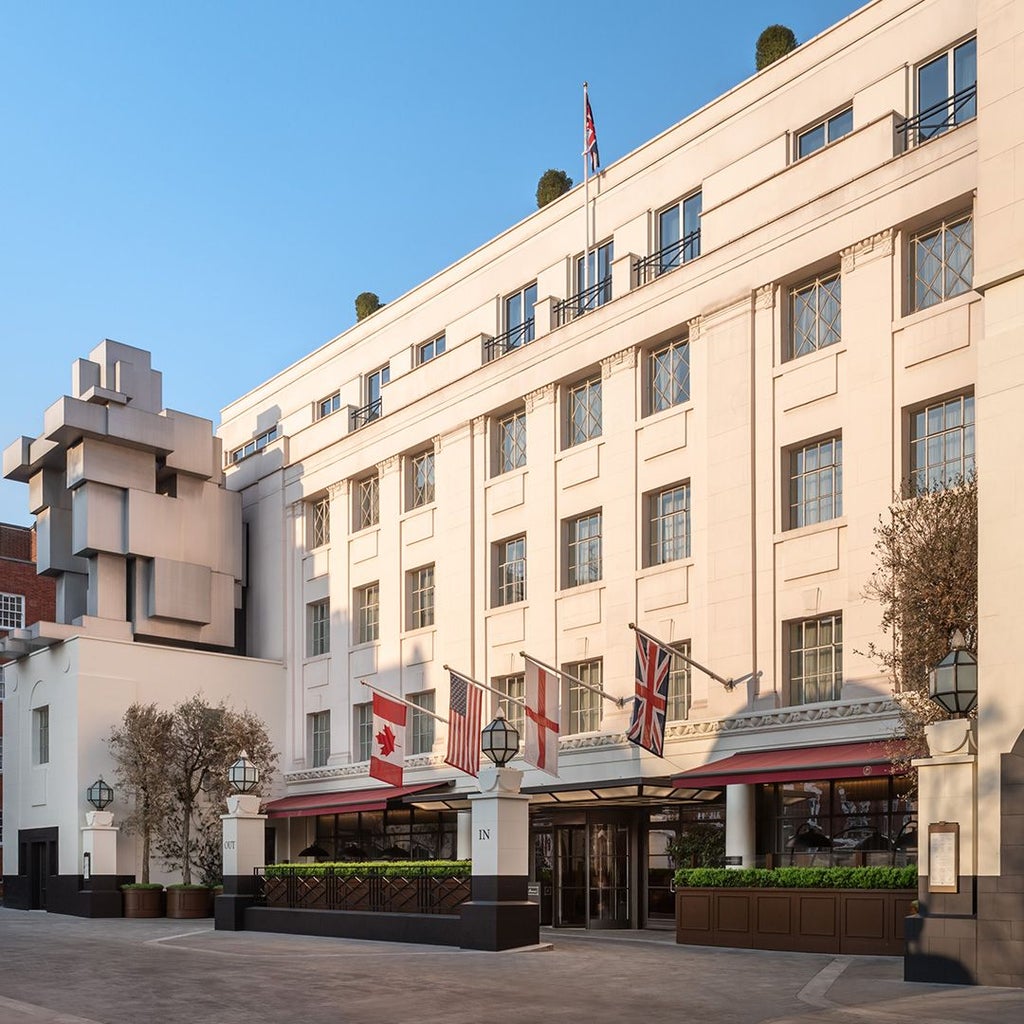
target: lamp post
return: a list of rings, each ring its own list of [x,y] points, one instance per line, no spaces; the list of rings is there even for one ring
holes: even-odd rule
[[[93,809],[85,813],[86,824],[82,829],[82,870],[83,890],[89,894],[85,898],[91,916],[121,916],[121,895],[117,887],[117,828],[113,826],[113,813],[105,809],[113,802],[114,790],[100,777],[85,789],[85,799]]]
[[[468,795],[472,810],[472,898],[461,906],[462,948],[497,950],[536,945],[539,940],[539,905],[527,900],[529,861],[529,796],[521,793],[522,772],[506,766],[519,750],[519,735],[499,710],[497,716],[481,732],[482,751],[492,763],[481,767],[479,777],[480,792]]]
[[[239,930],[244,928],[244,914],[246,909],[253,905],[256,888],[255,870],[264,862],[264,838],[266,815],[260,814],[261,797],[253,792],[260,782],[260,771],[243,750],[227,771],[227,778],[233,791],[227,798],[228,813],[221,815],[223,834],[223,874],[224,894],[215,899],[215,928],[221,930]]]
[[[929,673],[929,697],[952,716],[967,717],[977,704],[978,685],[978,664],[974,655],[956,642],[959,637],[954,638],[954,647]]]

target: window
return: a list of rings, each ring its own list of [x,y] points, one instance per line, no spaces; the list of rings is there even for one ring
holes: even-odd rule
[[[379,476],[375,474],[357,481],[354,494],[354,514],[355,530],[361,530],[379,523]]]
[[[914,311],[928,308],[971,289],[973,278],[973,218],[969,215],[948,221],[914,237],[911,243],[911,255]]]
[[[580,683],[585,683],[598,688],[602,688],[602,659],[594,660],[568,665],[565,670],[568,675],[580,680],[567,679],[568,686],[567,703],[569,709],[568,720],[568,733],[573,734],[598,731],[601,725],[602,699],[599,693],[589,689]]]
[[[421,365],[432,360],[445,352],[445,348],[446,340],[444,334],[432,340],[424,343],[419,346],[417,354],[417,362]]]
[[[372,702],[355,705],[354,709],[355,715],[355,732],[356,753],[355,761],[368,761],[372,754],[373,719]]]
[[[314,657],[329,653],[330,649],[329,624],[330,618],[330,608],[329,601],[325,600],[308,604],[307,609],[307,656]]]
[[[279,426],[275,425],[232,452],[231,457],[231,463],[237,463],[262,450],[269,444],[280,436],[279,431]]]
[[[689,345],[686,339],[674,341],[651,353],[649,357],[649,386],[650,390],[649,403],[651,413],[655,413],[688,401],[690,397]]]
[[[317,548],[330,544],[330,497],[324,496],[310,503],[309,508],[309,548]]]
[[[354,411],[352,415],[352,428],[357,429],[379,418],[382,414],[382,399],[381,394],[383,386],[389,382],[390,376],[389,363],[366,375],[364,383],[364,394],[365,404],[359,409]]]
[[[524,409],[519,409],[500,418],[497,423],[497,455],[498,473],[503,473],[526,465],[526,414]]]
[[[789,624],[789,669],[790,703],[801,704],[840,700],[842,686],[842,614],[833,614]]]
[[[358,589],[356,593],[356,603],[358,620],[357,643],[366,643],[378,640],[379,636],[379,583],[375,582]]]
[[[409,508],[414,509],[432,503],[435,499],[435,456],[433,451],[427,451],[414,456],[410,459],[410,495]]]
[[[33,727],[34,763],[38,765],[48,764],[50,759],[49,730],[50,723],[48,705],[33,710]]]
[[[409,574],[410,588],[410,629],[417,629],[434,625],[434,566],[430,565],[414,570]]]
[[[700,218],[702,210],[702,193],[698,192],[658,214],[658,266],[657,273],[663,273],[695,258],[700,255]]]
[[[416,707],[410,708],[409,733],[411,738],[410,751],[411,755],[430,753],[434,745],[435,721],[431,714],[424,712],[435,712],[435,691],[428,691],[418,694],[410,695],[408,699]]]
[[[526,600],[526,536],[520,536],[495,544],[497,558],[496,577],[496,604],[502,606]]]
[[[677,653],[673,653],[669,671],[667,708],[666,709],[666,721],[681,721],[687,719],[692,700],[691,679],[691,668]],[[690,641],[683,641],[673,646],[688,658],[690,655]]]
[[[320,419],[325,417],[340,409],[341,402],[340,391],[335,393],[322,399],[316,403],[316,419]]]
[[[567,396],[568,416],[568,446],[570,447],[602,435],[602,382],[599,374],[569,388]]]
[[[851,132],[853,128],[853,112],[851,106],[799,134],[797,141],[797,159],[802,158],[818,150]]]
[[[917,102],[916,115],[917,141],[921,142],[934,137],[976,116],[977,55],[975,39],[969,39],[921,66],[917,69]]]
[[[585,274],[585,263],[582,255],[575,259],[576,279],[576,291],[575,300],[576,314],[601,306],[610,300],[612,296],[611,265],[614,258],[613,242],[610,241],[590,251],[586,266],[590,275]]]
[[[789,453],[789,505],[788,528],[792,529],[834,519],[842,515],[842,438],[835,437],[808,444]]]
[[[841,280],[838,273],[834,273],[793,289],[791,293],[791,333],[789,359],[805,355],[840,341],[841,335]]]
[[[537,299],[537,285],[534,283],[505,298],[504,308],[505,312],[506,348],[514,348],[530,343],[534,338],[534,309]]]
[[[688,483],[681,483],[649,496],[649,528],[650,534],[649,565],[658,565],[690,557],[690,487]]]
[[[602,578],[602,562],[601,545],[602,513],[598,511],[570,520],[567,525],[568,579],[567,586],[572,587],[597,581]]]
[[[492,685],[502,695],[497,702],[502,709],[505,717],[509,724],[518,732],[521,737],[525,736],[525,714],[523,705],[519,702],[525,698],[525,678],[523,674],[519,674],[495,678]]]
[[[23,628],[25,624],[25,599],[23,595],[0,593],[0,630],[6,630]]]
[[[975,467],[974,416],[974,399],[972,395],[962,395],[939,401],[912,413],[910,419],[910,492],[917,495],[954,486],[973,474]]]
[[[311,766],[315,768],[326,766],[330,755],[330,711],[321,711],[309,715],[311,752]]]

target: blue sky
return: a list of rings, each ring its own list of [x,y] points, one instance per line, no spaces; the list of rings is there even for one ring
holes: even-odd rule
[[[608,165],[753,73],[755,37],[770,22],[789,24],[802,42],[861,7],[857,0],[734,0],[729,5],[653,0],[632,4],[599,0],[583,5],[522,0],[512,5],[461,2],[352,4],[337,2],[86,3],[0,0],[0,350],[3,372],[0,447],[41,430],[43,410],[70,388],[70,364],[105,337],[150,349],[163,376],[165,405],[218,420],[221,407],[354,323],[353,298],[367,289],[390,301],[533,211],[537,177],[550,166],[580,178],[580,82],[589,81],[603,164]],[[26,487],[0,483],[0,521],[28,523]]]

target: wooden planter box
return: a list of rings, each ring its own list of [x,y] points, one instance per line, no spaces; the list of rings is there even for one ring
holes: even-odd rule
[[[677,943],[822,953],[902,956],[904,952],[903,923],[917,897],[916,890],[725,888],[683,888],[676,891]]]
[[[208,889],[182,889],[168,888],[166,894],[167,918],[184,919],[203,918],[213,916],[213,904],[212,891]]]
[[[165,916],[165,893],[163,889],[122,889],[123,903],[123,914],[125,918],[157,918]]]

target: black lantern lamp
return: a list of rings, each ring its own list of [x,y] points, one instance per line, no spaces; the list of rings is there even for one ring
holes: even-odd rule
[[[519,733],[505,718],[500,706],[496,716],[482,731],[481,737],[483,753],[498,767],[504,767],[519,751]]]
[[[98,811],[104,810],[107,806],[111,804],[113,799],[113,790],[101,777],[86,789],[86,797],[89,804]]]
[[[966,717],[976,705],[978,686],[978,667],[977,660],[971,652],[961,647],[954,647],[929,674],[929,697],[952,715]]]
[[[246,751],[243,750],[238,759],[228,768],[228,779],[236,793],[247,793],[254,789],[260,779],[259,769],[248,759]]]

